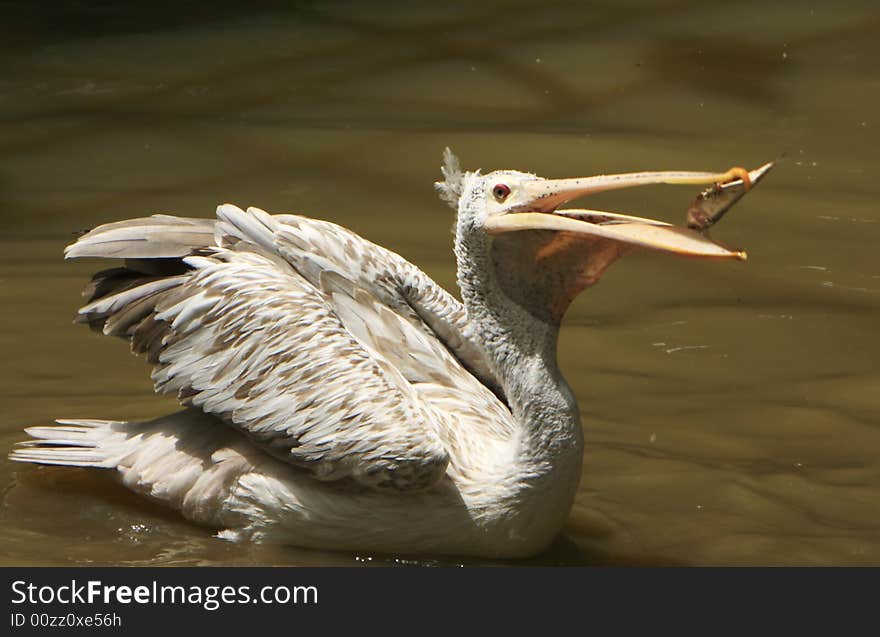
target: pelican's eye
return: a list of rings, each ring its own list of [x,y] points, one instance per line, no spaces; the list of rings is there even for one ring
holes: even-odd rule
[[[509,187],[505,184],[498,183],[500,184],[495,185],[492,191],[493,195],[497,201],[502,202],[508,197],[511,192]]]

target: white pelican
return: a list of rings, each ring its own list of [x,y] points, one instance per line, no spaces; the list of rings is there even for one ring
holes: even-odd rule
[[[411,263],[333,223],[221,204],[214,220],[157,215],[99,226],[66,248],[66,257],[125,258],[124,266],[98,272],[85,292],[90,298],[77,317],[105,334],[123,337],[152,364],[156,392],[176,395],[186,410],[148,422],[70,420],[26,429],[31,438],[10,453],[14,461],[113,469],[126,487],[176,509],[191,521],[217,529],[219,537],[329,549],[390,553],[519,557],[539,553],[559,532],[569,512],[581,473],[583,440],[577,401],[556,365],[559,324],[572,299],[623,254],[639,247],[706,258],[745,259],[695,231],[652,220],[601,211],[558,209],[567,201],[599,191],[653,183],[725,183],[738,196],[764,172],[652,172],[552,180],[516,171],[463,172],[447,148],[439,195],[457,210],[455,242],[460,303]]]

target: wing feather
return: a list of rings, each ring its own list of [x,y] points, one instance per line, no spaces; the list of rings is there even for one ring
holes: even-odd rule
[[[469,325],[462,305],[408,261],[334,224],[292,215],[270,215],[254,207],[244,211],[229,204],[218,207],[216,221],[158,215],[100,226],[66,249],[67,256],[125,257],[127,266],[98,272],[87,290],[89,301],[80,311],[80,320],[108,334],[130,337],[133,352],[147,355],[157,392],[175,395],[185,405],[198,407],[244,433],[265,451],[326,481],[349,480],[374,489],[405,491],[422,489],[438,482],[449,468],[450,450],[467,455],[474,442],[465,443],[470,428],[479,432],[476,445],[509,440],[516,432],[510,413],[496,397],[493,375],[468,332]]]
[[[214,232],[215,220],[174,217],[167,215],[154,215],[148,218],[135,219],[105,224],[90,231],[65,250],[65,257],[70,258],[82,257],[161,258],[182,257],[195,248],[209,245]]]

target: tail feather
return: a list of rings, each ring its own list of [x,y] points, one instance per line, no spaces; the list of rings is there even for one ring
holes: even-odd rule
[[[93,450],[71,449],[57,449],[23,447],[13,450],[9,457],[12,461],[49,465],[97,468],[112,468],[104,464],[105,460],[101,454]]]
[[[252,447],[243,436],[212,417],[195,410],[189,409],[146,422],[127,422],[104,420],[59,420],[57,426],[36,426],[25,429],[32,439],[17,444],[9,455],[10,460],[24,463],[114,469],[124,485],[136,492],[180,511],[189,519],[212,526],[223,525],[236,519],[226,509],[225,504],[235,488],[239,477],[253,470],[255,465],[275,465]]]
[[[123,424],[115,421],[58,420],[59,426],[37,426],[26,428],[26,432],[33,439],[18,443],[9,455],[9,459],[18,462],[27,462],[40,464],[103,468],[110,468],[114,466],[106,449],[101,449],[102,429]]]

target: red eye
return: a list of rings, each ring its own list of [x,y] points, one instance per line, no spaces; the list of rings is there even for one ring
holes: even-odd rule
[[[510,189],[507,185],[503,184],[496,184],[493,189],[492,192],[495,198],[500,202],[505,200],[510,193]]]

